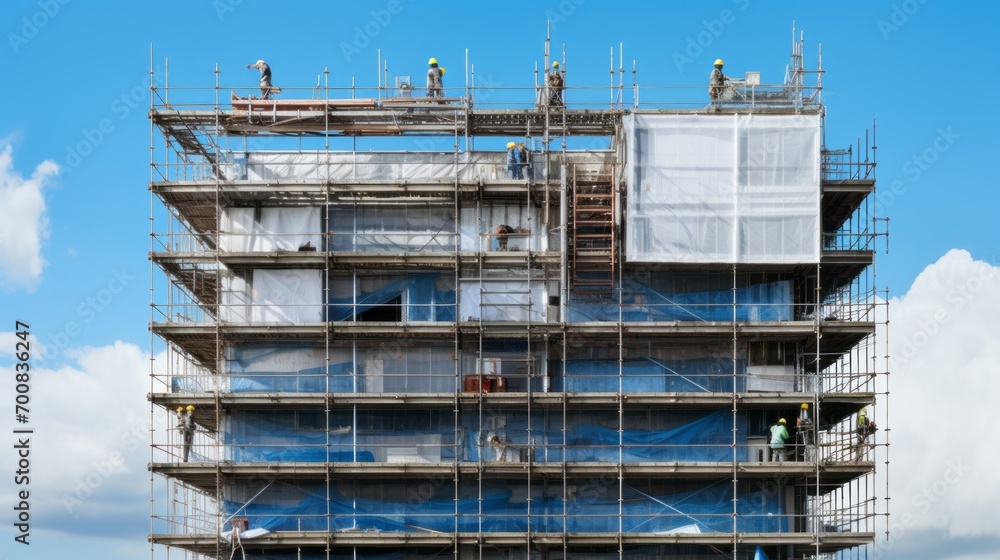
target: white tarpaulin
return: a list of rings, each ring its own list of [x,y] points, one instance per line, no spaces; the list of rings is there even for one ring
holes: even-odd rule
[[[490,321],[537,322],[545,320],[546,295],[544,284],[539,281],[484,279],[471,279],[460,283],[460,321],[471,321],[477,320]]]
[[[321,322],[323,318],[321,270],[279,270],[257,269],[253,271],[252,308],[252,321],[257,322],[285,322],[298,323]]]
[[[231,207],[223,209],[222,220],[222,232],[220,238],[220,250],[233,252],[296,251],[306,246],[319,251],[322,247],[321,240],[320,209],[316,207],[264,207],[259,209],[259,221],[255,220],[256,209]]]
[[[747,263],[818,263],[820,254],[820,122],[819,115],[635,115],[625,117],[628,150],[626,228],[626,260],[636,262]]]

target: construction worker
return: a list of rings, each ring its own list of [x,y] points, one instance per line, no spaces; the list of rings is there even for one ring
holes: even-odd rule
[[[725,82],[729,81],[730,78],[723,74],[722,69],[725,62],[721,59],[716,59],[714,63],[714,68],[710,75],[710,81],[709,90],[710,98],[713,103],[717,103],[721,95],[725,88]]]
[[[814,440],[813,423],[809,414],[809,403],[802,403],[800,407],[800,412],[796,424],[796,431],[797,445],[800,446],[803,452],[803,460],[809,461],[813,459],[812,455],[814,450]]]
[[[178,430],[180,431],[182,440],[182,451],[183,463],[188,461],[193,439],[194,426],[193,415],[195,408],[193,405],[189,405],[185,408],[179,406],[176,411],[178,415]]]
[[[773,425],[770,429],[770,437],[771,461],[785,462],[786,457],[786,452],[785,445],[789,435],[786,426],[786,419],[780,418],[777,424]]]
[[[272,91],[272,82],[271,84],[272,75],[270,66],[262,59],[253,64],[247,64],[247,69],[255,68],[260,71],[260,78],[259,83],[262,99],[269,99]]]
[[[508,178],[515,179],[522,179],[521,171],[521,156],[520,152],[517,148],[515,142],[512,141],[507,143],[507,152],[506,161],[508,174]]]
[[[520,160],[521,175],[530,179],[531,175],[529,153],[526,147],[526,142],[520,142],[517,146],[518,155]]]
[[[551,69],[546,75],[546,82],[549,91],[548,102],[548,106],[563,106],[563,100],[564,78],[563,73],[559,70],[559,61],[553,61]]]
[[[515,233],[516,229],[506,224],[502,224],[497,226],[494,232],[498,245],[498,251],[504,251],[508,250],[508,238],[511,233]]]
[[[860,461],[863,457],[864,450],[867,446],[867,442],[868,436],[874,434],[877,429],[876,424],[869,419],[866,408],[862,408],[858,415],[857,427],[855,431],[857,438],[854,450],[854,457],[855,461]]]
[[[437,59],[433,57],[428,60],[429,68],[427,74],[427,97],[443,97],[443,78],[445,71],[444,69],[439,67]]]

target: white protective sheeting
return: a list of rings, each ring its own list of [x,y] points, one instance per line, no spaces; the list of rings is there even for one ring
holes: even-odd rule
[[[486,321],[539,322],[545,320],[546,302],[545,286],[540,281],[483,279],[463,281],[460,285],[460,321]]]
[[[243,323],[249,322],[249,311],[251,301],[248,288],[244,279],[238,276],[224,275],[222,279],[222,286],[220,312],[220,320],[224,322]]]
[[[820,256],[820,116],[816,115],[636,115],[625,117],[628,150],[626,228],[626,260],[634,262],[743,263],[817,263]]]
[[[322,151],[318,152],[258,152],[249,154],[245,164],[245,179],[252,181],[295,180],[310,181],[381,182],[426,180],[453,181],[456,177],[463,180],[489,179],[504,179],[506,172],[506,151],[462,153],[457,161],[454,152],[433,153],[429,152],[375,152],[335,153]],[[538,158],[530,164],[535,177],[544,176],[545,162]]]
[[[257,322],[287,322],[298,323],[321,322],[323,317],[321,270],[279,270],[255,269],[253,275],[252,306],[252,321]]]
[[[529,229],[528,232],[519,232],[508,235],[508,251],[549,251],[549,237],[541,235],[542,226],[542,209],[533,206],[528,207],[518,204],[504,204],[497,203],[484,205],[481,209],[471,207],[461,208],[460,251],[498,251],[498,242],[494,233],[498,225],[508,225],[517,230]]]
[[[231,207],[223,209],[220,247],[222,251],[237,252],[296,251],[307,246],[320,251],[322,239],[320,220],[320,207],[264,207],[259,209],[259,221],[255,220],[256,209]]]

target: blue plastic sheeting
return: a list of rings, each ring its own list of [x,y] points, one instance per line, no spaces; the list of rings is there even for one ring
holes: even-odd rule
[[[312,553],[303,551],[279,552],[268,550],[264,552],[256,552],[252,549],[247,551],[245,558],[249,560],[369,560],[408,560],[419,557],[403,551],[391,552],[373,552],[365,551],[336,553],[316,552]],[[245,546],[250,547],[254,541],[244,541]],[[436,555],[432,556],[428,555],[426,558],[443,558],[444,556]],[[244,558],[237,554],[233,558]]]
[[[735,361],[735,367],[732,359],[712,358],[681,360],[659,360],[646,356],[639,359],[624,360],[621,364],[621,392],[733,392],[735,382],[738,393],[745,390],[746,363],[741,359]],[[615,360],[589,360],[570,360],[565,363],[566,377],[557,376],[553,383],[555,391],[580,392],[619,392],[619,362]],[[560,362],[551,363],[550,371],[561,371]]]
[[[300,363],[307,361],[310,352],[316,352],[315,348],[308,345],[283,344],[268,346],[251,345],[233,348],[227,356],[227,368],[231,378],[231,391],[235,393],[248,392],[281,392],[302,393],[353,392],[352,364],[348,362],[324,364],[322,357],[312,359],[318,365],[310,367],[289,368],[288,363]],[[273,371],[263,370],[254,364],[265,359],[279,358],[283,356],[295,359],[290,362],[282,362],[282,367]]]
[[[792,283],[788,280],[760,284],[739,288],[735,290],[727,290],[678,293],[663,293],[634,280],[625,280],[622,286],[622,304],[620,308],[617,298],[610,300],[594,300],[579,296],[570,298],[568,305],[569,322],[618,321],[620,309],[623,322],[691,321],[733,321],[741,321],[788,321],[793,317]]]
[[[696,491],[653,496],[625,486],[621,502],[616,496],[594,497],[579,496],[565,501],[560,496],[533,495],[530,501],[526,499],[525,487],[496,481],[483,481],[481,496],[455,500],[449,495],[423,499],[417,495],[406,501],[381,500],[347,496],[332,487],[327,500],[320,490],[307,493],[294,506],[259,503],[259,499],[246,505],[224,501],[224,515],[228,517],[239,510],[239,516],[250,518],[250,528],[262,528],[272,531],[358,531],[471,533],[532,532],[611,533],[660,533],[679,532],[724,533],[733,531],[733,488],[729,481],[720,481]],[[788,529],[776,493],[754,492],[741,495],[736,502],[736,532],[780,532]]]
[[[352,414],[329,414],[329,431],[325,426],[324,413],[261,413],[249,411],[240,411],[231,414],[223,424],[222,437],[229,455],[226,459],[238,462],[364,462],[385,461],[386,446],[407,445],[421,448],[427,455],[438,457],[440,461],[455,462],[453,417],[451,413],[422,412],[381,414],[361,411],[356,418],[361,427],[358,431],[352,425]]]
[[[700,419],[671,430],[622,430],[619,448],[619,430],[602,427],[582,425],[571,428],[566,433],[566,449],[549,447],[545,461],[561,461],[586,462],[590,461],[615,462],[621,457],[623,463],[671,461],[710,462],[733,461],[732,434],[733,423],[731,411],[721,409]],[[745,432],[737,435],[738,441],[745,441]],[[537,461],[544,460],[536,456]]]
[[[349,294],[341,297],[330,296],[327,308],[327,320],[331,322],[350,321],[356,316],[377,307],[392,304],[402,307],[400,314],[408,322],[454,321],[456,297],[453,279],[442,278],[439,273],[411,274],[405,277],[389,279],[385,285],[378,289],[370,292],[358,292],[356,303],[353,295]]]
[[[306,415],[245,412],[233,413],[223,424],[222,437],[230,460],[238,462],[360,462],[387,461],[386,450],[391,447],[412,447],[425,461],[441,463],[491,461],[521,462],[531,453],[536,462],[680,462],[717,462],[734,460],[732,412],[725,408],[695,417],[676,417],[668,429],[626,429],[619,433],[617,429],[599,425],[600,418],[589,415],[569,418],[570,426],[564,430],[561,415],[547,418],[541,410],[532,414],[528,431],[528,415],[521,413],[502,413],[503,423],[497,424],[491,416],[482,418],[475,412],[463,413],[458,431],[460,446],[455,446],[456,432],[451,414],[443,412],[360,414],[357,419],[360,426],[355,435],[351,417],[346,414],[330,414],[328,433],[321,413]],[[747,461],[745,418],[741,412],[737,417],[735,461]],[[635,419],[628,417],[625,422],[632,425]],[[495,437],[498,445],[490,445]]]
[[[619,453],[619,430],[581,422],[563,431],[561,421],[547,421],[539,412],[531,415],[531,443],[528,434],[526,415],[506,415],[503,429],[489,429],[490,419],[483,417],[483,430],[477,430],[479,418],[473,411],[462,415],[465,460],[469,462],[506,460],[517,461],[521,456],[521,450],[533,448],[533,460],[538,463],[567,461],[578,462],[593,461],[614,463],[620,460],[625,463],[666,461],[709,462],[733,460],[732,411],[721,409],[671,429],[659,430],[625,429],[621,435],[621,449]],[[736,461],[747,461],[745,421],[742,412],[737,419]],[[488,445],[488,440],[494,436],[502,439],[507,458],[500,458],[497,448]]]

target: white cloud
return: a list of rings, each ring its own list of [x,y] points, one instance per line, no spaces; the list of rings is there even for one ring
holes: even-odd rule
[[[149,474],[146,467],[149,457],[149,405],[145,397],[149,389],[149,355],[134,344],[118,342],[109,346],[76,350],[72,353],[76,360],[75,367],[31,370],[30,410],[31,446],[31,513],[46,521],[47,528],[73,534],[112,537],[131,531],[130,538],[141,538],[148,529]],[[0,456],[0,471],[13,472],[16,468],[14,453],[5,453]],[[14,402],[14,383],[5,383],[0,391],[3,402]],[[13,367],[0,367],[0,379],[14,379]],[[0,333],[0,340],[6,340],[9,333]]]
[[[1000,479],[995,474],[1000,457],[995,441],[1000,425],[995,401],[1000,393],[1000,339],[996,338],[1000,311],[1000,267],[972,259],[967,251],[951,250],[919,275],[906,295],[891,300],[889,342],[890,356],[890,483],[892,540],[936,532],[956,541],[987,537],[996,540],[1000,535],[996,519],[996,504],[1000,502]],[[886,558],[899,558],[906,546],[890,546]],[[950,558],[959,558],[966,552],[956,545]]]
[[[43,190],[59,172],[59,166],[49,159],[39,164],[29,178],[25,179],[13,168],[13,146],[0,140],[0,287],[9,290],[19,288],[33,289],[37,284],[45,264],[42,254],[42,242],[50,235]]]

